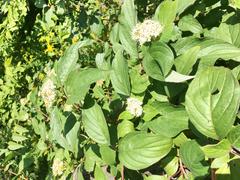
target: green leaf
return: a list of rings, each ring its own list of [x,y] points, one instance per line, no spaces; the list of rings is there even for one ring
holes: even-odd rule
[[[129,96],[130,94],[130,83],[128,71],[128,65],[127,60],[123,57],[122,53],[123,52],[119,50],[115,56],[115,57],[112,63],[112,70],[110,76],[113,87],[116,92],[123,95]]]
[[[214,27],[210,30],[205,32],[205,36],[223,40],[236,46],[236,47],[240,47],[240,31],[239,16],[234,13],[230,13],[226,15],[226,17],[222,20],[223,22],[218,26],[220,27]]]
[[[177,13],[180,14],[183,12],[184,12],[184,10],[193,4],[196,0],[177,0],[177,6],[178,4],[177,9]]]
[[[100,157],[99,150],[99,146],[96,144],[91,144],[90,146],[85,152],[84,157],[85,155],[84,169],[89,172],[92,172],[94,169],[95,164],[98,163],[96,164],[100,164],[102,163],[102,159]]]
[[[200,46],[197,46],[193,47],[188,50],[181,55],[176,58],[174,63],[176,67],[177,72],[179,72],[179,73],[188,75],[192,71],[192,67],[193,67],[197,60],[198,53],[200,49]]]
[[[148,53],[145,53],[144,56],[143,65],[144,69],[149,76],[160,81],[164,79],[164,78],[170,71],[174,62],[174,56],[171,50],[165,43],[160,42],[156,42],[152,44],[148,51]]]
[[[237,80],[240,80],[240,65],[239,65],[233,69],[232,70],[233,75],[234,75]]]
[[[8,143],[8,149],[13,151],[16,150],[17,150],[24,147],[24,146],[15,142],[11,141],[9,142]]]
[[[191,140],[193,141],[188,141],[182,145],[181,145],[179,153],[180,153],[180,157],[183,162],[192,173],[195,177],[201,176],[205,176],[208,172],[208,167],[202,164],[204,162],[202,162],[205,158],[203,151],[202,151],[197,143],[198,142]]]
[[[184,82],[186,81],[194,78],[194,76],[189,76],[181,74],[175,71],[171,71],[171,73],[166,77],[165,82],[169,82],[178,83]]]
[[[167,175],[161,175],[163,176],[157,175],[150,175],[148,176],[144,175],[144,180],[168,180],[169,179]]]
[[[140,68],[134,68],[136,69],[132,69],[130,72],[132,93],[139,94],[144,93],[147,88],[150,83],[148,80],[148,76],[146,74],[140,75]]]
[[[134,132],[135,131],[134,126],[134,125],[131,121],[127,120],[123,120],[122,122],[118,124],[117,128],[118,138],[124,137],[126,135],[131,132]]]
[[[94,179],[99,180],[107,180],[107,178],[104,173],[102,168],[100,166],[96,165],[95,167],[94,174]]]
[[[189,31],[193,33],[202,33],[203,29],[200,23],[191,15],[187,15],[187,16],[182,17],[179,22],[178,24],[179,28],[183,31]]]
[[[178,148],[179,147],[183,144],[189,140],[186,135],[182,132],[183,133],[181,133],[176,137],[173,139],[174,146],[175,144]]]
[[[151,121],[148,126],[149,126],[150,129],[155,133],[163,135],[167,137],[173,137],[180,133],[182,131],[186,129],[188,129],[188,115],[185,110],[177,110],[176,108],[176,110],[163,116],[158,117],[158,118]]]
[[[168,154],[168,153],[171,149],[172,145],[172,140],[169,138],[165,137],[161,135],[156,135],[143,132],[134,132],[125,136],[119,143],[119,158],[121,163],[125,166],[130,169],[137,170],[145,168],[155,163]]]
[[[215,139],[223,139],[227,135],[233,124],[239,107],[240,97],[240,88],[238,83],[236,79],[233,75],[230,70],[222,67],[211,67],[202,71],[197,74],[195,79],[191,82],[186,95],[186,109],[189,115],[191,121],[198,131],[208,137]]]
[[[211,168],[217,169],[223,167],[224,166],[228,166],[228,163],[230,160],[229,154],[227,154],[227,155],[219,157],[220,158],[215,158],[212,162],[211,164]]]
[[[110,63],[107,61],[106,60],[105,53],[98,53],[95,58],[96,65],[98,69],[103,70],[107,70],[105,71],[110,70]]]
[[[128,111],[124,111],[119,115],[118,119],[121,120],[130,120],[134,118],[134,116]]]
[[[143,119],[144,121],[148,121],[152,120],[155,116],[159,114],[159,111],[155,108],[154,103],[149,103],[145,105],[144,104],[143,110],[144,114]]]
[[[176,16],[177,10],[177,1],[167,0],[165,1],[163,1],[158,7],[155,13],[154,18],[157,19],[164,28],[161,37],[161,39],[165,41],[169,40],[171,37],[171,36],[173,29],[174,21]]]
[[[136,58],[138,57],[137,43],[132,39],[131,35],[131,31],[124,26],[123,25],[119,25],[119,35],[120,41],[124,50],[129,54],[130,54],[131,57],[135,59]]]
[[[209,38],[201,39],[196,38],[192,37],[186,37],[188,38],[183,38],[173,45],[177,55],[179,55],[184,53],[191,48],[198,46],[200,46],[200,50],[197,57],[200,58],[205,58],[215,60],[221,58],[225,60],[233,59],[234,60],[239,61],[240,53],[240,48],[237,47],[231,44],[218,39]]]
[[[167,155],[169,156],[167,156],[160,161],[162,162],[160,162],[162,167],[163,167],[168,176],[170,176],[174,175],[177,171],[179,167],[179,161],[177,155],[177,151],[178,150],[174,149]]]
[[[74,126],[71,129],[66,135],[66,139],[69,145],[70,150],[74,153],[74,154],[76,158],[78,154],[78,150],[79,142],[78,135],[80,126],[80,122],[75,122]]]
[[[102,158],[105,163],[107,163],[107,165],[114,165],[116,161],[115,160],[116,156],[116,152],[108,146],[104,145],[100,146],[100,153]]]
[[[28,131],[29,130],[24,127],[17,124],[15,125],[13,130],[15,131],[13,132],[18,132],[20,134],[28,132]]]
[[[70,149],[67,141],[64,136],[62,132],[64,127],[65,121],[66,123],[66,118],[56,106],[52,111],[50,119],[50,124],[51,132],[53,139],[54,140],[60,145],[66,149],[68,150]]]
[[[94,68],[90,68],[88,69],[77,69],[71,72],[68,77],[64,87],[65,89],[66,94],[68,98],[67,100],[67,104],[70,104],[79,103],[79,101],[84,100],[85,97],[88,91],[89,91],[90,85],[98,80],[101,80],[105,78],[104,76],[104,72],[98,69]]]
[[[119,20],[120,24],[124,25],[125,26],[129,29],[131,30],[136,24],[137,22],[137,12],[134,4],[134,0],[127,0],[129,1],[124,1],[124,2],[121,8],[121,13],[119,17]]]
[[[237,8],[240,9],[240,0],[230,0],[230,3]]]
[[[95,141],[100,144],[104,144],[109,145],[110,143],[110,138],[108,128],[104,115],[100,106],[96,103],[93,103],[95,104],[91,107],[87,109],[83,109],[82,111],[82,115],[83,125],[85,130],[89,137],[93,139]]]
[[[229,154],[230,150],[231,150],[231,146],[230,142],[226,139],[224,139],[217,144],[211,145],[207,145],[201,148],[204,153],[206,157],[211,158],[218,158],[226,155]]]
[[[75,69],[77,64],[77,60],[79,59],[79,55],[78,50],[83,47],[87,46],[91,44],[91,41],[89,40],[84,40],[86,41],[81,41],[77,43],[70,46],[56,64],[55,69],[57,76],[57,77],[60,81],[63,84],[67,78],[70,72],[74,70]]]
[[[13,141],[20,142],[25,141],[27,138],[28,140],[28,138],[22,135],[15,133],[13,133],[12,138]]]
[[[34,5],[38,8],[42,8],[46,5],[47,6],[46,2],[44,1],[46,0],[35,0],[35,1]]]
[[[230,142],[232,145],[233,146],[240,149],[240,125],[236,125],[238,126],[233,127],[229,133],[227,137],[227,138]]]
[[[137,44],[131,37],[131,34],[132,30],[136,24],[137,22],[137,12],[134,4],[134,0],[127,0],[129,1],[124,1],[124,2],[121,9],[121,13],[119,17],[119,38],[122,45],[125,51],[130,54],[132,58],[136,58],[138,57]]]

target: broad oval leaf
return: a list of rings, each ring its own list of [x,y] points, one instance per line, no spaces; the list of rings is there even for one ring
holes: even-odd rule
[[[134,123],[128,120],[123,120],[122,122],[118,124],[117,128],[118,138],[124,137],[126,135],[131,132],[134,132],[135,131],[134,127]]]
[[[183,16],[185,17],[181,18],[178,24],[179,28],[183,31],[189,31],[193,33],[201,33],[203,30],[201,24],[191,15],[186,15],[188,16]]]
[[[67,78],[70,72],[76,68],[78,57],[79,59],[79,54],[78,52],[79,48],[90,45],[91,43],[91,41],[89,40],[84,40],[86,41],[81,41],[77,43],[72,45],[68,48],[64,54],[56,64],[55,68],[57,76],[61,83],[63,84]]]
[[[197,46],[193,47],[188,50],[183,54],[179,56],[176,58],[174,63],[176,67],[177,72],[179,73],[188,75],[192,70],[192,68],[196,62],[197,60],[198,53],[200,49],[200,46]]]
[[[134,4],[134,0],[127,0],[129,1],[124,1],[124,2],[121,9],[121,13],[119,17],[119,24],[118,28],[119,32],[119,38],[122,45],[125,51],[130,54],[132,58],[136,58],[138,57],[137,44],[132,38],[131,35],[132,30],[136,24],[137,22],[137,12]]]
[[[208,137],[215,139],[221,139],[226,137],[234,122],[239,105],[240,99],[240,90],[239,85],[237,81],[233,75],[230,70],[222,67],[211,67],[204,70],[197,74],[196,78],[192,81],[187,92],[186,97],[186,109],[189,115],[191,121],[198,131]]]
[[[223,140],[218,143],[219,144],[208,145],[204,146],[201,148],[204,153],[206,157],[211,158],[218,158],[228,155],[231,149],[231,145],[229,141],[227,139],[223,139]]]
[[[200,46],[200,50],[197,57],[200,58],[205,58],[214,60],[214,61],[220,58],[227,60],[232,59],[236,61],[239,61],[240,53],[240,48],[237,47],[231,44],[218,39],[210,38],[201,39],[192,37],[186,37],[188,38],[183,38],[178,41],[177,43],[173,44],[175,50],[178,56],[179,55],[185,53],[187,50],[191,48],[196,46]]]
[[[170,71],[174,62],[174,56],[171,50],[165,43],[159,42],[154,42],[148,50],[148,52],[144,53],[144,58],[143,63],[144,69],[149,76],[155,79],[162,81],[164,78]]]
[[[203,152],[200,148],[196,141],[191,140],[193,141],[188,141],[184,143],[184,144],[180,146],[180,150],[179,151],[180,157],[183,162],[192,173],[195,177],[202,176],[206,175],[208,172],[208,167],[203,164],[204,163],[203,161],[205,157]]]
[[[128,71],[128,65],[127,60],[123,57],[122,52],[120,49],[115,56],[115,57],[112,63],[112,71],[110,75],[111,80],[113,87],[117,93],[128,96],[130,95],[130,83]]]
[[[103,113],[101,108],[97,103],[93,103],[95,104],[91,107],[87,109],[83,109],[82,111],[82,115],[83,125],[85,130],[89,137],[93,139],[95,141],[100,144],[104,144],[109,145],[110,143],[110,137],[107,124]]]
[[[232,145],[233,146],[239,149],[240,149],[240,125],[236,125],[238,126],[233,127],[229,133],[227,137],[227,138],[230,142]]]
[[[127,53],[131,55],[132,58],[136,58],[138,57],[137,44],[132,38],[131,35],[131,30],[128,29],[124,26],[120,24],[119,27],[119,35],[120,41],[122,45],[122,46]]]
[[[127,27],[125,28],[131,29],[136,25],[137,21],[137,13],[136,8],[134,4],[134,0],[127,0],[126,2],[125,0],[121,8],[121,13],[119,17],[119,23],[123,25]]]
[[[164,28],[161,36],[161,40],[165,41],[166,42],[170,39],[171,39],[172,34],[174,25],[174,21],[176,16],[177,10],[177,1],[167,0],[165,1],[163,1],[158,7],[155,13],[154,18],[155,19],[157,19]]]
[[[94,68],[90,68],[88,69],[77,69],[71,72],[68,77],[64,87],[66,94],[68,98],[67,100],[67,104],[72,104],[80,102],[78,101],[84,100],[85,96],[89,90],[91,84],[97,81],[98,80],[104,79],[104,71]]]
[[[167,114],[163,116],[158,117],[158,118],[151,121],[148,126],[155,133],[163,135],[167,137],[173,137],[180,133],[182,131],[186,129],[188,129],[188,115],[184,109],[177,110],[176,108],[176,110]]]
[[[172,145],[172,139],[159,135],[151,134],[143,132],[133,132],[128,134],[120,141],[119,146],[119,158],[122,164],[128,168],[130,169],[137,170],[145,168],[155,163],[168,154],[171,149]]]

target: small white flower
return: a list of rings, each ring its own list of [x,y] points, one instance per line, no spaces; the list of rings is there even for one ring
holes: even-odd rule
[[[138,23],[134,28],[132,32],[132,39],[139,42],[141,44],[139,45],[143,45],[146,42],[150,42],[152,38],[154,38],[158,37],[163,30],[163,29],[162,25],[158,22],[153,20],[144,20],[144,22],[142,23]]]
[[[24,106],[26,105],[28,101],[27,98],[21,98],[20,100],[20,104]]]
[[[138,117],[140,117],[142,114],[143,113],[142,102],[135,98],[128,98],[127,101],[127,105],[126,110],[130,112],[133,116]]]
[[[52,80],[51,79],[47,79],[49,80],[45,81],[42,87],[40,92],[40,96],[41,96],[44,102],[46,107],[48,108],[51,107],[55,99],[56,94],[55,91],[55,86]]]
[[[58,159],[54,159],[52,167],[52,171],[54,176],[59,176],[63,174],[64,169],[64,165],[63,161],[62,161]]]

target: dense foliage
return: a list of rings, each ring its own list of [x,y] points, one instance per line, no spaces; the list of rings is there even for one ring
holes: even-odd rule
[[[240,179],[240,118],[239,114],[240,92],[240,0],[234,0],[86,0],[1,0],[0,5],[0,155],[0,179],[72,179],[77,180],[93,178],[99,180],[110,179],[149,180],[172,179]]]

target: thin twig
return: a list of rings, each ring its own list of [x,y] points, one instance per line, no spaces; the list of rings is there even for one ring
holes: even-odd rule
[[[181,173],[181,175],[182,173],[184,180],[186,176],[187,176],[182,162],[180,158],[179,159],[179,166]]]
[[[121,180],[122,180],[126,179],[124,177],[124,166],[122,166],[121,175]]]

